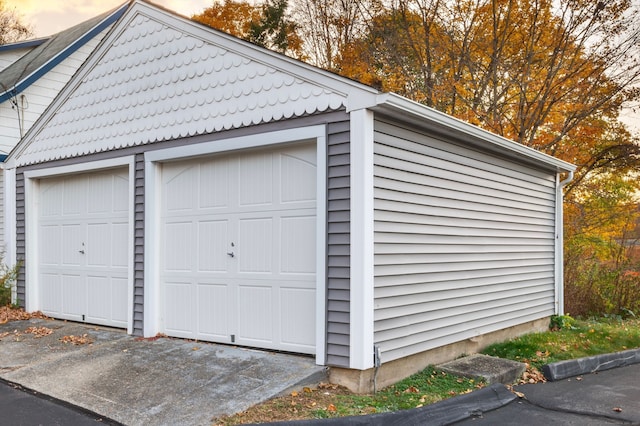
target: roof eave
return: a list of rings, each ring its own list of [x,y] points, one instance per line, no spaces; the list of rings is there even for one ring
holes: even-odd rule
[[[375,106],[371,107],[372,110],[402,117],[407,120],[414,121],[422,125],[428,124],[447,132],[453,132],[476,141],[481,141],[485,144],[489,144],[501,152],[553,168],[558,172],[574,172],[577,166],[503,137],[485,130],[459,119],[393,93],[385,93],[378,96]]]

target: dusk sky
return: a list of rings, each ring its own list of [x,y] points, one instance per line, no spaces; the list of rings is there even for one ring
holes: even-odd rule
[[[116,7],[126,2],[126,0],[5,0],[5,4],[10,8],[16,10],[22,17],[24,22],[31,25],[37,37],[47,36],[58,32]],[[152,2],[186,16],[190,16],[201,11],[213,3],[213,0],[156,0]]]

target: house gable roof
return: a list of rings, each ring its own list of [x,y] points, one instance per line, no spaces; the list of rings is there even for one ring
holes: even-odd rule
[[[11,97],[20,93],[61,62],[92,38],[117,20],[127,8],[128,2],[117,8],[81,23],[66,30],[60,32],[48,38],[31,40],[4,46],[5,49],[30,47],[34,48],[12,64],[0,72],[0,102],[4,102]]]

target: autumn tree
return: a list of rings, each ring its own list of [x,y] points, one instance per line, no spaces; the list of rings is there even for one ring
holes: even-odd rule
[[[261,14],[261,9],[245,1],[224,0],[224,3],[215,2],[209,7],[205,9],[199,14],[193,15],[191,19],[237,37],[248,40],[250,37],[252,23],[259,21]]]
[[[337,63],[345,63],[347,60],[342,60],[341,55],[346,52],[346,47],[351,45],[355,40],[363,36],[367,28],[367,20],[373,16],[382,8],[382,4],[376,0],[298,0],[292,3],[292,13],[298,23],[298,31],[304,41],[303,49],[309,62],[326,70],[337,71]]]
[[[16,10],[9,9],[4,1],[0,0],[0,45],[16,42],[32,36],[32,31],[30,27],[22,22]]]
[[[629,89],[640,78],[640,20],[631,11],[629,0],[603,2],[564,0],[555,3],[550,0],[458,0],[397,0],[372,20],[367,35],[350,48],[355,56],[345,56],[340,72],[357,79],[362,75],[373,81],[376,75],[385,90],[392,90],[519,142],[553,154],[558,152],[559,143],[592,116],[598,115],[604,119],[615,119],[623,102],[638,98],[638,92]]]
[[[288,16],[288,0],[266,0],[264,3],[253,5],[246,1],[224,0],[224,3],[214,2],[212,6],[205,9],[199,14],[193,15],[191,19],[261,46],[299,59],[303,59],[302,41],[297,32],[297,24]]]
[[[617,119],[623,104],[639,100],[638,84],[640,77],[640,17],[629,0],[592,1],[582,0],[392,0],[372,18],[366,34],[345,47],[338,70],[345,75],[401,94],[523,144],[579,165],[574,181],[564,190],[567,201],[567,272],[569,291],[585,287],[592,266],[621,277],[629,265],[621,242],[637,211],[636,191],[632,188],[640,163],[639,143]],[[582,261],[589,252],[597,253],[591,265]],[[622,281],[611,281],[616,289],[622,288]]]

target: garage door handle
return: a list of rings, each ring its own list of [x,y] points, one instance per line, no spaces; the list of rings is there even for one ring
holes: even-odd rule
[[[227,255],[233,258],[234,256],[234,252],[228,252]]]

